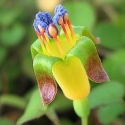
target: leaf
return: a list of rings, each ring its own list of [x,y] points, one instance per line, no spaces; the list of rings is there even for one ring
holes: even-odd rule
[[[2,18],[0,18],[0,24],[3,26],[8,26],[12,24],[20,14],[21,14],[22,10],[19,6],[17,6],[19,7],[15,6],[11,8],[10,7],[8,12],[8,7],[7,9],[5,5],[4,8],[1,8],[0,14]]]
[[[0,105],[5,105],[12,106],[17,108],[24,109],[26,105],[26,100],[22,98],[15,95],[9,94],[8,95],[4,95],[0,96]]]
[[[71,21],[71,24],[79,26],[82,25],[80,26],[85,26],[89,29],[93,29],[92,28],[95,22],[96,17],[95,19],[95,12],[91,5],[89,3],[85,2],[66,2],[64,5],[66,9],[67,9],[69,13],[69,17]]]
[[[70,108],[72,108],[72,101],[68,99],[64,96],[65,95],[60,92],[59,91],[55,98],[53,102],[49,105],[49,109],[50,108],[59,112],[63,112],[69,109]],[[64,103],[65,102],[67,103]]]
[[[11,121],[4,118],[0,118],[0,125],[13,125],[15,124],[11,122]]]
[[[99,108],[97,112],[97,117],[98,115],[99,121],[103,124],[107,124],[105,125],[110,124],[111,124],[112,121],[119,115],[123,113],[124,113],[125,109],[123,105],[124,104],[118,103],[112,103],[110,104],[109,104],[105,106]]]
[[[110,78],[111,79],[116,81],[120,81],[125,87],[125,60],[124,56],[125,54],[125,50],[123,49],[124,50],[120,50],[115,52],[107,57],[103,60],[103,65],[107,72]]]
[[[109,49],[116,50],[122,47],[124,43],[123,34],[123,30],[111,24],[107,23],[101,23],[103,24],[98,24],[98,25],[95,29],[95,30],[94,34],[100,38],[101,44],[103,46]]]
[[[89,96],[88,97],[90,103],[90,107],[93,108],[95,108],[101,105],[110,104],[108,103],[116,102],[120,100],[122,100],[122,98],[124,95],[125,90],[124,89],[123,85],[118,82],[114,81],[111,81],[107,83],[104,83],[92,89]]]
[[[9,47],[16,45],[20,43],[25,34],[25,29],[22,25],[18,24],[15,24],[15,26],[14,24],[12,28],[4,29],[1,33],[0,35],[1,39],[1,43],[6,46]]]
[[[35,81],[35,77],[33,69],[32,60],[31,53],[29,52],[27,53],[25,53],[25,55],[22,61],[22,67],[23,71],[25,74],[27,76],[34,81]]]
[[[29,121],[33,119],[38,118],[43,115],[45,114],[46,108],[46,107],[42,105],[42,103],[38,89],[36,90],[35,90],[31,97],[24,113],[18,120],[17,123],[17,125],[20,125],[24,123],[25,122]]]
[[[66,118],[62,118],[64,119],[60,119],[60,121],[61,125],[73,125],[73,122],[69,120],[71,119]]]
[[[1,46],[0,47],[0,67],[2,63],[3,63],[5,58],[7,54],[7,50]]]

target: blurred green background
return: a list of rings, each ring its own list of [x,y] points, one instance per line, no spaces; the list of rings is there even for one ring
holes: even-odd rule
[[[69,16],[72,24],[77,26],[79,25],[86,26],[95,36],[100,38],[101,44],[97,45],[97,49],[100,56],[102,60],[103,65],[108,74],[110,78],[110,82],[101,84],[91,83],[91,92],[88,98],[89,98],[91,108],[91,112],[89,118],[89,125],[125,125],[125,58],[125,0],[1,0],[0,3],[0,125],[37,125],[80,125],[80,119],[76,115],[73,109],[72,105],[72,101],[65,98],[59,88],[58,93],[56,99],[50,104],[48,108],[42,106],[42,103],[39,94],[35,77],[33,70],[32,64],[32,60],[30,50],[30,46],[37,38],[32,25],[35,15],[39,11],[49,11],[53,16],[53,11],[56,5],[60,3],[69,11]]]

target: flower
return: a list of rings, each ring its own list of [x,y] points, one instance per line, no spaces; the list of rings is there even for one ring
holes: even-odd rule
[[[42,99],[44,105],[48,104],[53,101],[54,98],[57,92],[57,82],[66,97],[72,100],[77,100],[82,99],[87,97],[90,92],[90,86],[88,78],[93,81],[98,83],[108,81],[109,79],[107,74],[103,68],[95,46],[96,43],[98,43],[97,39],[88,31],[88,29],[82,26],[72,26],[70,22],[70,20],[68,16],[68,12],[63,6],[59,4],[55,9],[54,14],[53,20],[51,16],[48,12],[38,12],[34,21],[33,25],[38,38],[31,46],[31,52],[32,54],[34,71],[37,79],[38,85]],[[57,28],[56,25],[58,25],[62,27],[62,29],[60,33],[59,33]]]

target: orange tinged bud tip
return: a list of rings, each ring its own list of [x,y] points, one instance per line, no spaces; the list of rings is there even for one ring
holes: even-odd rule
[[[38,27],[41,33],[45,32],[45,30],[46,29],[42,28],[39,24]]]
[[[65,23],[67,20],[69,20],[68,15],[68,13],[65,13],[64,18]]]
[[[64,23],[63,21],[63,17],[62,19],[61,15],[58,21],[59,26],[60,25]]]
[[[54,24],[50,24],[48,27],[48,31],[49,35],[53,38],[58,35],[58,30],[56,26]]]

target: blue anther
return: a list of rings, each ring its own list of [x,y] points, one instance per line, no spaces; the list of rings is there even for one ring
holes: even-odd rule
[[[41,27],[42,29],[43,27],[46,31],[46,27],[50,24],[53,23],[52,17],[51,17],[50,13],[46,12],[43,12],[39,11],[36,15],[36,17],[33,24],[34,28],[37,32],[38,33],[40,33],[40,31],[38,27],[39,24]]]
[[[36,15],[36,20],[39,20],[47,24],[48,25],[51,23],[53,23],[52,16],[51,17],[50,13],[46,12],[43,12],[39,11]]]
[[[47,24],[39,20],[34,20],[34,21],[33,25],[36,32],[39,33],[40,33],[40,31],[38,27],[38,24],[41,28],[46,29],[47,25]]]
[[[46,29],[46,34],[47,34],[49,38],[53,38],[49,33],[48,29],[49,25]]]
[[[60,18],[62,15],[59,11],[58,14],[57,12],[53,18],[53,23],[56,24],[60,24],[58,23]]]
[[[48,25],[54,22],[53,21],[51,14],[50,16],[50,13],[47,12],[43,13],[45,14],[45,18],[47,19],[46,22]]]
[[[65,13],[69,13],[68,12],[64,7],[64,5],[63,7],[60,3],[59,5],[57,5],[54,11],[54,14],[61,13],[62,15],[63,17]]]
[[[50,24],[46,29],[46,34],[47,34],[49,38],[53,38],[53,37],[50,33],[48,29],[49,29],[50,26],[53,27],[54,30],[55,28],[56,32],[54,32],[56,36],[58,35],[58,31],[57,27],[53,24]]]

